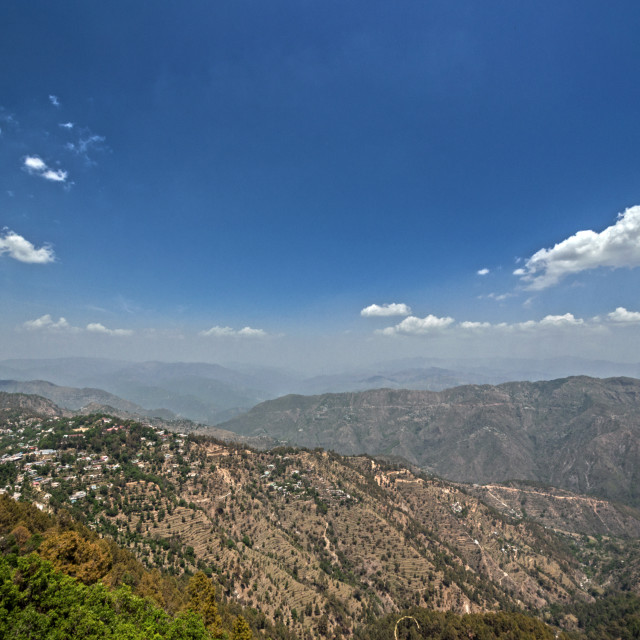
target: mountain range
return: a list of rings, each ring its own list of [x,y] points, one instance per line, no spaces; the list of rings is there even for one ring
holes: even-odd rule
[[[362,392],[308,396],[290,395],[260,404],[247,413],[220,425],[223,429],[244,435],[265,436],[296,446],[330,449],[345,455],[367,454],[402,459],[440,476],[457,481],[480,483],[501,482],[514,479],[541,482],[580,493],[596,495],[636,505],[640,504],[640,381],[630,378],[598,379],[580,376],[543,382],[513,382],[496,385],[467,385],[438,392],[382,389]]]
[[[360,391],[382,388],[438,391],[466,384],[497,384],[513,380],[537,380],[564,377],[580,373],[598,377],[621,376],[640,377],[640,365],[575,359],[541,360],[498,359],[479,361],[412,358],[359,367],[346,371],[311,375],[283,369],[235,364],[226,366],[205,363],[129,362],[117,360],[90,358],[60,358],[56,359],[17,359],[0,361],[0,379],[19,382],[46,381],[59,386],[84,390],[76,398],[57,396],[59,404],[70,403],[74,409],[82,399],[85,389],[101,390],[119,397],[121,401],[111,398],[106,404],[118,408],[124,400],[137,406],[135,412],[139,415],[158,415],[163,409],[179,417],[209,425],[218,424],[247,411],[260,402],[293,393],[305,395]],[[42,388],[38,393],[46,394]]]

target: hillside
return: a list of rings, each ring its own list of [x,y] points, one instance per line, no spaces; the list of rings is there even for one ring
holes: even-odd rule
[[[56,517],[45,513],[26,501],[17,501],[0,494],[0,611],[0,637],[18,640],[36,637],[40,640],[64,638],[109,638],[187,640],[212,640],[231,636],[233,640],[269,639],[295,640],[295,636],[280,624],[277,628],[262,616],[233,602],[223,602],[216,596],[214,582],[202,572],[172,576],[156,569],[146,570],[130,551],[124,550],[107,537],[102,538],[85,527],[62,509]],[[244,635],[236,634],[235,629],[244,629]]]
[[[169,411],[161,409],[156,411],[144,409],[143,407],[100,389],[92,388],[83,388],[65,387],[41,380],[18,381],[14,380],[0,380],[0,391],[7,393],[17,393],[37,395],[47,398],[60,407],[75,411],[80,410],[89,405],[110,407],[117,411],[140,416],[155,416],[167,419],[171,419],[176,417]]]
[[[265,435],[296,446],[328,448],[345,455],[361,454],[397,456],[450,480],[479,483],[501,482],[514,479],[535,481],[577,492],[640,505],[640,381],[629,378],[596,379],[585,377],[573,377],[546,382],[515,382],[492,386],[465,386],[437,392],[384,389],[357,393],[327,394],[319,396],[288,396],[260,404],[247,413],[217,426],[243,435]]]
[[[20,393],[8,393],[0,390],[0,421],[5,422],[14,417],[20,417],[20,419],[65,416],[69,416],[73,413],[59,407],[49,399],[37,395]]]
[[[610,588],[638,585],[638,521],[631,510],[623,513],[609,504],[600,510],[605,538],[576,533],[563,523],[573,521],[569,512],[556,522],[557,533],[518,513],[503,515],[470,493],[470,489],[379,463],[367,457],[343,457],[325,452],[288,449],[260,452],[99,415],[60,419],[11,418],[5,421],[0,439],[0,468],[7,493],[37,503],[44,510],[68,509],[97,533],[109,536],[138,557],[147,569],[156,568],[178,577],[201,569],[212,573],[222,598],[246,606],[301,637],[319,638],[323,633],[349,635],[359,625],[413,605],[462,613],[516,609],[533,612],[591,601]]]
[[[64,638],[86,639],[109,638],[187,640],[229,640],[254,640],[265,639],[296,640],[296,636],[281,623],[275,626],[253,609],[244,608],[230,601],[222,602],[217,595],[213,581],[202,572],[173,578],[157,570],[147,571],[127,551],[89,531],[63,512],[59,518],[47,516],[27,502],[17,502],[0,495],[0,611],[0,637],[21,640],[37,636],[40,640]],[[417,625],[430,638],[458,638],[481,637],[487,640],[506,638],[576,639],[532,617],[517,613],[489,613],[460,616],[451,612],[443,613],[413,607],[409,612],[400,612],[375,621],[357,630],[357,637],[369,640],[397,637],[393,630],[399,626],[403,638],[403,627]],[[640,601],[628,597],[623,601],[629,613],[615,620],[618,629],[637,613]],[[320,623],[319,635],[326,638],[329,630]],[[596,618],[602,630],[602,614]]]

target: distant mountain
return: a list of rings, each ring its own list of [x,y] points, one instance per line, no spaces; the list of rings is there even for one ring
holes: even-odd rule
[[[35,395],[19,393],[9,393],[0,391],[0,420],[6,420],[8,415],[15,412],[19,413],[23,418],[32,417],[45,417],[50,418],[55,416],[62,417],[70,415],[71,412],[62,409],[46,398]]]
[[[97,374],[112,374],[129,364],[128,362],[101,358],[90,358],[73,357],[69,358],[35,359],[15,359],[0,361],[0,378],[18,380],[46,380],[62,386],[77,386],[82,387],[91,385],[88,381]]]
[[[175,415],[165,410],[148,410],[136,404],[99,389],[64,387],[40,380],[25,381],[5,380],[0,380],[0,391],[7,393],[31,394],[49,399],[58,406],[69,410],[78,411],[90,406],[93,412],[106,409],[112,412],[123,412],[130,415],[145,416],[156,416],[166,419],[174,419]]]
[[[466,384],[481,384],[497,382],[503,382],[505,378],[474,372],[456,371],[439,367],[422,367],[393,369],[383,368],[370,371],[331,375],[315,376],[298,382],[292,387],[295,393],[306,395],[315,395],[325,393],[335,393],[347,391],[361,391],[384,388],[395,389],[409,389],[438,391]]]
[[[246,372],[232,370],[215,364],[199,363],[174,363],[152,362],[134,363],[101,359],[79,358],[60,358],[62,359],[6,360],[0,362],[0,376],[23,381],[38,379],[64,386],[98,388],[144,408],[162,407],[183,418],[207,424],[215,424],[247,410],[260,402],[287,392],[295,379],[275,369],[260,368]],[[118,407],[114,402],[107,401],[111,406]]]
[[[133,362],[92,358],[59,358],[55,359],[17,359],[0,361],[0,378],[20,381],[45,380],[59,386],[100,389],[147,409],[163,408],[182,418],[206,424],[218,424],[245,412],[258,403],[292,393],[307,395],[363,391],[382,388],[440,391],[462,385],[498,384],[514,380],[539,380],[583,374],[601,377],[619,375],[640,377],[640,365],[573,359],[541,360],[498,359],[484,360],[449,360],[429,358],[412,358],[355,367],[350,371],[311,376],[272,367],[235,364],[228,366],[207,363]]]
[[[382,362],[375,366],[380,370],[397,371],[414,369],[441,368],[455,372],[459,375],[476,375],[484,378],[483,383],[495,384],[516,380],[547,380],[582,375],[601,378],[622,376],[640,378],[640,362],[624,363],[601,360],[591,360],[575,357],[564,357],[540,359],[504,357],[486,358],[434,358],[414,357]]]
[[[449,479],[479,483],[499,482],[513,479],[537,481],[585,494],[599,495],[636,505],[640,504],[640,381],[629,378],[596,379],[585,377],[575,377],[545,382],[515,382],[492,386],[464,386],[438,392],[385,389],[355,393],[327,394],[312,397],[291,395],[260,404],[247,413],[217,426],[244,435],[262,435],[299,446],[331,449],[346,455],[361,454],[400,456],[410,462]]]

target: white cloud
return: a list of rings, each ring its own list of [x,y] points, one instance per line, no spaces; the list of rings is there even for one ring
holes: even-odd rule
[[[4,235],[0,235],[0,256],[6,253],[12,258],[24,263],[41,264],[51,263],[56,260],[53,250],[50,246],[46,245],[40,248],[36,249],[33,244],[23,237],[12,231],[4,229]]]
[[[65,123],[61,123],[60,122],[59,127],[67,129],[71,129],[74,127],[74,123],[72,122],[67,122]]]
[[[497,301],[503,301],[514,296],[518,295],[514,293],[504,293],[498,294],[494,292],[490,293],[485,295],[480,295],[476,297],[479,299],[489,299]]]
[[[398,324],[392,327],[388,327],[378,332],[384,335],[395,335],[399,334],[410,335],[422,335],[432,333],[443,329],[454,323],[454,319],[450,317],[438,317],[430,314],[424,318],[420,318],[413,316],[408,317]]]
[[[18,125],[18,124],[14,116],[10,113],[6,112],[4,108],[0,105],[0,122],[6,127],[0,127],[0,138],[4,134],[6,130],[15,129]]]
[[[65,182],[68,176],[67,172],[61,169],[57,170],[49,168],[45,162],[39,156],[26,156],[24,160],[24,168],[30,173],[38,176],[50,181],[59,182]]]
[[[543,329],[559,329],[573,327],[586,326],[587,322],[583,319],[574,317],[570,312],[563,315],[548,315],[540,320],[532,320],[516,323],[507,323],[505,322],[493,324],[488,322],[481,322],[467,321],[461,322],[456,326],[465,330],[483,330],[506,331],[529,331]]]
[[[477,275],[483,276],[489,274],[490,272],[491,271],[487,268],[483,268],[477,271]]]
[[[81,328],[70,325],[64,317],[60,317],[57,321],[53,320],[50,314],[46,314],[36,319],[24,322],[23,327],[31,331],[50,331],[76,333],[83,331]],[[84,331],[91,333],[113,336],[129,336],[133,334],[133,330],[119,329],[109,329],[100,323],[88,323]]]
[[[60,106],[60,103],[58,97],[54,95],[49,95],[49,99],[51,103],[53,106],[58,107]]]
[[[615,323],[624,323],[629,324],[636,323],[640,323],[640,312],[629,311],[623,307],[618,307],[615,311],[611,312],[606,317],[611,321]]]
[[[407,305],[403,303],[393,303],[389,304],[385,304],[381,305],[373,304],[361,310],[360,315],[364,317],[378,317],[401,316],[407,316],[411,314],[411,308]]]
[[[18,124],[13,114],[7,112],[4,107],[0,106],[0,122],[10,125],[16,126]]]
[[[458,331],[463,334],[490,334],[494,335],[505,334],[545,335],[556,334],[566,335],[567,331],[575,331],[595,333],[606,331],[616,326],[636,324],[640,324],[640,312],[629,311],[623,307],[619,307],[614,311],[602,316],[596,316],[586,320],[569,313],[558,315],[549,314],[538,320],[529,320],[512,323],[505,322],[493,323],[485,321],[466,321],[456,322],[450,317],[438,317],[431,315],[424,318],[408,317],[398,324],[375,332],[375,333],[388,336],[401,335],[421,335],[432,334],[447,328],[447,334]]]
[[[563,315],[547,315],[540,321],[540,325],[545,326],[561,327],[566,326],[575,326],[584,324],[584,319],[576,318],[570,312]]]
[[[23,326],[29,330],[77,330],[70,325],[64,317],[60,317],[58,321],[54,322],[50,314],[45,314],[39,318],[29,321],[24,322]]]
[[[56,171],[49,169],[41,173],[42,177],[48,180],[58,182],[62,182],[66,181],[68,175],[66,171],[60,170]]]
[[[465,329],[486,329],[510,331],[510,332],[519,330],[524,331],[529,331],[541,329],[559,329],[571,327],[587,326],[586,320],[574,317],[570,312],[563,315],[548,315],[540,320],[532,320],[516,323],[507,323],[505,322],[493,324],[486,322],[465,322],[459,323],[459,327]]]
[[[254,329],[248,326],[238,331],[237,333],[239,336],[250,337],[264,337],[268,334],[264,330],[260,329]]]
[[[109,329],[100,323],[88,323],[85,329],[89,332],[102,334],[114,336],[128,336],[133,334],[133,330],[119,329]]]
[[[47,169],[47,165],[42,159],[37,156],[27,156],[24,160],[24,164],[27,169],[38,172],[43,171]]]
[[[230,327],[223,327],[215,326],[207,330],[200,331],[198,335],[209,337],[209,336],[216,337],[222,337],[231,336],[235,335],[235,331]]]
[[[640,206],[633,206],[619,214],[616,222],[599,233],[589,230],[583,230],[557,244],[552,248],[539,250],[525,262],[525,266],[512,272],[521,278],[530,290],[541,290],[556,284],[565,276],[600,267],[622,268],[640,266]]]
[[[458,326],[463,329],[468,330],[478,330],[489,329],[495,326],[488,322],[464,321],[458,324]]]
[[[210,337],[248,337],[252,338],[255,337],[260,338],[269,335],[263,329],[255,329],[248,326],[238,330],[236,330],[230,327],[225,327],[215,326],[209,329],[199,332],[199,336]]]

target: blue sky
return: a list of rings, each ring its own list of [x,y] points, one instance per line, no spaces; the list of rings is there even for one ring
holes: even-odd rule
[[[220,361],[244,361],[326,367],[404,356],[568,355],[636,361],[640,335],[640,161],[639,5],[634,2],[514,2],[240,1],[228,2],[5,3],[0,12],[0,316],[0,357],[79,355]]]

